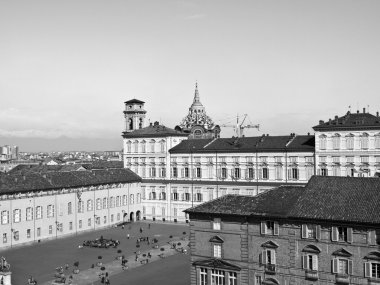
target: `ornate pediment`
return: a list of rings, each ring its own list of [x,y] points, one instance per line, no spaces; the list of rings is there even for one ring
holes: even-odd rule
[[[302,252],[305,252],[318,254],[322,251],[316,246],[314,245],[308,245],[304,248],[303,248]]]
[[[332,255],[344,257],[351,257],[352,255],[352,254],[343,248],[342,248],[338,250],[337,250],[332,253]]]
[[[215,243],[224,243],[224,240],[218,236],[214,236],[208,241]]]
[[[268,241],[264,243],[260,246],[262,247],[269,248],[278,248],[278,245],[272,241]]]
[[[203,267],[215,268],[234,271],[239,271],[242,269],[238,266],[233,264],[223,260],[224,259],[206,259],[208,260],[204,260],[196,261],[193,263],[193,265]]]

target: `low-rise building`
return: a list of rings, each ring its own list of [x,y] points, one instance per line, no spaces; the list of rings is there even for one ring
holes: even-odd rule
[[[220,198],[189,209],[185,211],[190,217],[191,284],[203,285],[207,284],[230,285],[293,284],[301,285],[324,284],[380,284],[380,218],[379,214],[380,198],[380,180],[375,178],[328,177],[313,176],[306,186],[284,186],[260,194],[254,197],[246,196],[227,195]]]
[[[7,174],[0,174],[0,248],[36,242],[43,239],[49,239],[110,226],[126,221],[140,220],[142,211],[140,186],[141,178],[128,169],[118,168],[96,169],[87,170],[81,166],[75,170],[68,170],[66,166],[46,166],[28,166]]]

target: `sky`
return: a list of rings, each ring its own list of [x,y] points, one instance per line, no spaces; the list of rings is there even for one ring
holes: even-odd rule
[[[312,127],[322,120],[344,115],[349,110],[366,109],[373,113],[380,110],[380,0],[320,0],[228,0],[60,0],[0,0],[0,144],[18,144],[21,151],[84,150],[118,150],[122,148],[123,115],[124,101],[135,98],[144,101],[148,121],[157,121],[173,129],[185,117],[193,99],[195,85],[197,81],[201,101],[210,117],[218,124],[228,124],[247,113],[249,123],[260,124],[260,129],[246,129],[246,137],[264,134],[279,135],[313,133]],[[233,135],[232,128],[222,127],[222,136],[229,137]]]

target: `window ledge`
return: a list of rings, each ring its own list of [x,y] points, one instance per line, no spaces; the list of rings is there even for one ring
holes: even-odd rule
[[[308,280],[312,280],[314,281],[319,279],[318,272],[319,271],[311,270],[306,270],[305,273],[305,278]]]

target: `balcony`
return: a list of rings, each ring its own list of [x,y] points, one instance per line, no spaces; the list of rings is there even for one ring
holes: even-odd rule
[[[306,270],[305,274],[305,278],[308,280],[314,280],[314,281],[319,279],[318,275],[318,271],[310,270]]]
[[[339,284],[348,284],[350,283],[350,279],[348,275],[337,274],[336,277],[336,283]]]
[[[265,273],[270,274],[275,274],[276,272],[276,265],[274,264],[266,264],[265,267]]]

